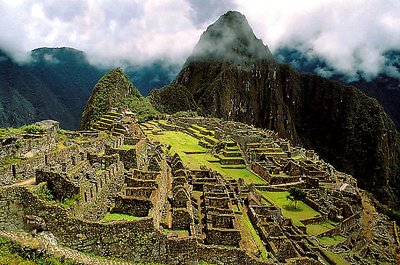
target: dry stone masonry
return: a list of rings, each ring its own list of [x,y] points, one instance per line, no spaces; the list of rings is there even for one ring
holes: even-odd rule
[[[199,117],[186,117],[168,116],[163,120],[154,120],[139,124],[134,114],[128,110],[113,109],[104,115],[87,131],[60,131],[56,122],[46,121],[39,124],[47,129],[40,135],[17,134],[2,138],[0,155],[3,162],[0,172],[0,223],[1,235],[13,238],[17,230],[23,230],[32,236],[51,235],[55,244],[79,252],[89,252],[97,256],[110,256],[124,259],[125,263],[152,262],[167,264],[196,264],[201,261],[216,264],[338,264],[337,257],[348,260],[349,264],[364,264],[365,260],[373,258],[380,262],[395,263],[395,249],[399,250],[397,227],[385,217],[373,212],[364,192],[357,187],[357,181],[352,177],[336,170],[313,151],[292,145],[288,140],[282,139],[274,132],[239,123]],[[271,194],[285,194],[293,186],[307,191],[307,197],[300,203],[316,215],[302,218],[291,217],[290,212],[295,212],[287,199],[274,199]],[[168,132],[180,132],[199,144],[198,149],[181,151],[176,145],[156,140]],[[203,154],[213,157],[196,167],[190,158],[196,156],[198,161]],[[367,221],[371,216],[380,232]],[[247,175],[253,175],[257,180],[255,184]],[[237,177],[235,172],[247,172]]]

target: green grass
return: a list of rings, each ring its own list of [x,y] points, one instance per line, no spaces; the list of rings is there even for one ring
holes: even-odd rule
[[[253,239],[258,249],[261,253],[261,256],[263,260],[267,260],[268,258],[268,254],[265,248],[261,239],[251,223],[250,219],[246,213],[243,213],[240,218],[245,226],[241,228],[243,229],[247,229],[250,234],[246,233],[244,231],[241,233],[243,237],[242,239],[246,242],[246,247],[247,246],[249,245],[246,241]],[[247,237],[251,236],[251,238],[246,238],[247,235]]]
[[[118,148],[120,150],[128,150],[135,149],[135,146],[133,145],[123,145]]]
[[[38,125],[34,124],[29,124],[31,125],[25,125],[21,127],[17,128],[0,128],[0,137],[7,137],[11,135],[26,133],[33,134],[40,134],[44,132],[45,130],[45,129]]]
[[[290,157],[295,160],[297,160],[303,158],[301,155],[297,155]]]
[[[297,204],[296,210],[292,202],[286,198],[289,193],[287,191],[283,192],[276,192],[258,191],[263,195],[269,199],[277,206],[282,209],[282,214],[286,217],[292,219],[293,223],[298,226],[305,226],[299,221],[306,219],[312,218],[313,217],[320,216],[320,214],[304,203],[300,201]]]
[[[229,179],[237,179],[242,178],[247,183],[261,184],[265,184],[265,180],[264,180],[246,169],[241,169],[223,168],[220,163],[210,162],[211,161],[218,161],[214,156],[209,153],[191,154],[187,154],[184,152],[205,152],[206,149],[198,145],[199,140],[185,133],[177,131],[166,131],[159,135],[155,135],[149,136],[154,139],[162,143],[171,145],[171,153],[178,153],[186,166],[191,169],[198,169],[202,166],[205,166],[220,173],[220,174]]]
[[[338,235],[337,236],[327,237],[322,237],[318,239],[320,243],[326,246],[329,246],[337,244],[342,242],[346,240],[346,238],[342,236]]]
[[[307,225],[307,233],[311,235],[317,235],[327,231],[334,228],[336,224],[335,222],[328,220],[329,221],[325,221],[313,224]]]
[[[60,206],[65,209],[70,209],[76,206],[80,198],[79,194],[75,195],[73,197],[65,198],[60,202],[59,203]]]
[[[336,254],[332,252],[326,250],[322,250],[328,257],[335,261],[337,265],[350,265],[351,263],[344,258],[343,255],[339,254]]]
[[[150,136],[154,139],[162,143],[170,144],[172,146],[171,151],[177,152],[179,154],[184,152],[185,151],[204,151],[206,150],[202,147],[198,145],[198,139],[195,138],[185,133],[178,131],[166,131],[159,135]]]
[[[106,213],[106,214],[101,221],[105,222],[110,221],[124,220],[129,221],[136,220],[140,218],[140,217],[135,216],[131,215],[123,214],[118,214]]]

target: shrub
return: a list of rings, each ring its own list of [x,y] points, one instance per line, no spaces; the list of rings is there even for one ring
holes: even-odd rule
[[[25,132],[31,134],[41,134],[45,132],[45,130],[44,128],[40,126],[35,124],[30,124],[32,125],[26,125],[20,128]]]

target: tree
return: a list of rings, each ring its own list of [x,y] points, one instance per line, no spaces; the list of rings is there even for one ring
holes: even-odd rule
[[[293,202],[294,202],[294,207],[296,210],[297,206],[297,202],[299,201],[303,201],[306,198],[307,194],[304,190],[294,187],[290,187],[288,191],[289,191],[289,195],[287,195],[287,199]]]

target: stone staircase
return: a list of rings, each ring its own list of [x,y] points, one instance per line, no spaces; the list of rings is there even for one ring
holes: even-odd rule
[[[245,167],[245,162],[237,145],[236,142],[232,141],[226,141],[225,143],[224,141],[225,148],[218,154],[214,156],[219,159],[219,161],[222,166],[222,168],[233,169],[244,169]]]
[[[190,135],[194,137],[199,140],[199,145],[207,149],[211,148],[215,145],[219,143],[219,140],[215,138],[215,132],[207,129],[196,124],[191,124],[191,126],[187,128],[186,132]]]
[[[99,131],[107,131],[112,132],[113,135],[116,136],[124,135],[126,133],[126,129],[118,122],[120,122],[122,118],[122,114],[114,112],[109,112],[105,114],[92,126],[92,129]]]

